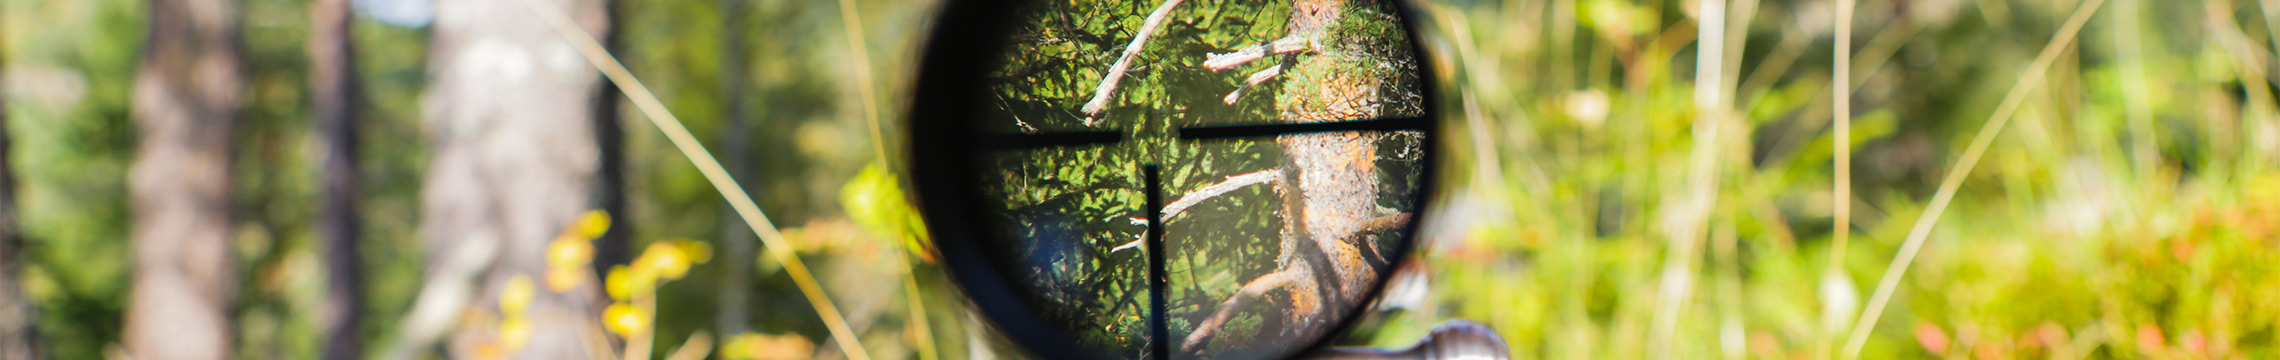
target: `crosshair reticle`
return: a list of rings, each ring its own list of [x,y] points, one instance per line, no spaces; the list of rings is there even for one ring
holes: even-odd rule
[[[911,120],[914,186],[937,248],[967,296],[1011,340],[1036,356],[1056,358],[1253,358],[1293,356],[1323,345],[1361,314],[1411,246],[1429,192],[1437,127],[1431,88],[1404,7],[1380,0],[1144,1],[1053,0],[1010,4],[954,1],[946,7],[928,48]]]

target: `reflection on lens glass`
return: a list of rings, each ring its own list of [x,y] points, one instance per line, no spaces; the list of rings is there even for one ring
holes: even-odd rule
[[[1110,357],[1152,356],[1150,253],[1163,250],[1166,343],[1173,358],[1284,356],[1323,337],[1358,308],[1390,267],[1417,214],[1427,128],[1421,124],[1425,103],[1413,47],[1393,4],[1374,0],[1152,1],[1047,1],[1024,9],[988,88],[991,111],[975,125],[1002,146],[984,155],[980,194],[1001,202],[984,225],[997,234],[982,242],[1031,308],[1089,349]],[[1162,250],[1148,247],[1150,221],[1162,224]],[[1160,206],[1149,212],[1146,190],[1160,189]],[[1140,171],[1145,164],[1160,169],[1155,185]],[[1343,127],[1307,127],[1326,123],[1357,124]]]

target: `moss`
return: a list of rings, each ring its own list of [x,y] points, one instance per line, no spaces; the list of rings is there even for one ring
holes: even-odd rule
[[[1413,116],[1422,114],[1422,93],[1418,83],[1419,72],[1408,34],[1392,13],[1392,4],[1388,2],[1360,0],[1348,4],[1318,43],[1321,49],[1313,54],[1300,56],[1291,69],[1277,101],[1287,121],[1329,121],[1392,116]]]

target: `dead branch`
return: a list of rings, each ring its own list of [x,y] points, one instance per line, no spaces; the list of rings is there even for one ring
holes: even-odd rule
[[[1168,16],[1172,9],[1184,0],[1167,0],[1150,14],[1136,34],[1134,40],[1127,46],[1117,61],[1112,65],[1096,90],[1094,97],[1081,108],[1087,116],[1084,121],[1085,126],[1090,127],[1097,123],[1098,116],[1105,108],[1117,85],[1124,76],[1130,64],[1130,60],[1141,52],[1145,43]]]
[[[1319,47],[1315,43],[1315,38],[1309,37],[1291,36],[1273,41],[1270,45],[1272,54],[1285,54],[1312,50]]]
[[[1279,75],[1282,69],[1282,65],[1276,65],[1253,74],[1247,78],[1245,85],[1250,86],[1256,86]]]
[[[1204,63],[1204,67],[1215,72],[1225,70],[1263,58],[1266,53],[1266,49],[1258,44],[1244,47],[1232,52],[1224,53],[1213,53],[1207,54],[1207,59]]]
[[[1138,249],[1145,250],[1144,241],[1146,234],[1145,230],[1143,233],[1134,240],[1118,246],[1114,248],[1109,252],[1113,254],[1119,253],[1127,250]]]
[[[1182,348],[1191,351],[1199,351],[1215,334],[1217,329],[1237,314],[1242,305],[1262,297],[1275,290],[1294,287],[1299,288],[1311,288],[1305,284],[1315,281],[1314,277],[1305,270],[1295,269],[1286,269],[1277,272],[1261,276],[1246,284],[1237,293],[1221,304],[1215,314],[1198,325],[1182,344]],[[1321,299],[1312,291],[1302,291],[1294,290],[1289,292],[1295,309],[1304,305],[1320,304]]]
[[[1255,87],[1277,76],[1281,73],[1283,65],[1276,65],[1255,73],[1248,77],[1243,85],[1226,96],[1223,100],[1227,105],[1234,105],[1239,99],[1241,94],[1250,88]]]
[[[1229,176],[1221,182],[1203,187],[1185,194],[1179,199],[1163,208],[1159,214],[1159,218],[1165,221],[1204,201],[1247,186],[1275,182],[1281,178],[1281,169],[1268,169],[1239,175]],[[1113,248],[1109,253],[1114,254],[1133,249],[1144,249],[1145,231],[1136,239]],[[1146,220],[1136,218],[1133,225],[1145,225]]]
[[[1228,53],[1207,54],[1207,59],[1204,64],[1206,68],[1215,72],[1222,71],[1258,60],[1270,54],[1285,54],[1311,50],[1313,46],[1308,38],[1293,36],[1275,40],[1263,45],[1253,45],[1244,47]]]
[[[1223,98],[1223,102],[1228,105],[1235,105],[1239,100],[1241,95],[1251,87],[1247,85],[1238,87]]]
[[[1394,228],[1406,224],[1410,221],[1412,214],[1408,213],[1395,213],[1397,214],[1383,216],[1371,219],[1363,223],[1357,233],[1364,234],[1373,233]]]
[[[1372,234],[1393,229],[1408,224],[1412,217],[1412,213],[1397,213],[1392,215],[1382,216],[1365,221],[1354,235],[1360,240],[1361,250],[1367,258],[1379,264],[1390,263],[1383,253],[1379,252],[1378,237]]]
[[[1161,219],[1168,220],[1182,213],[1189,208],[1199,204],[1205,200],[1248,186],[1272,182],[1282,179],[1282,169],[1269,169],[1239,175],[1229,176],[1221,182],[1198,189],[1185,194],[1179,199],[1163,208],[1159,215]]]

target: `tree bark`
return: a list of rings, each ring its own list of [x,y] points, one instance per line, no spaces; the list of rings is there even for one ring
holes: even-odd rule
[[[1255,302],[1277,292],[1283,294],[1284,334],[1259,334],[1307,337],[1326,331],[1335,311],[1366,302],[1365,291],[1379,279],[1379,269],[1369,261],[1377,253],[1373,234],[1408,223],[1410,217],[1378,205],[1377,143],[1384,134],[1346,132],[1285,135],[1275,140],[1282,146],[1285,160],[1276,190],[1281,199],[1280,246],[1276,271],[1251,280],[1241,291],[1225,301],[1189,335],[1182,347],[1190,352],[1203,352],[1223,323]],[[1352,35],[1331,33],[1335,24],[1346,20],[1347,0],[1299,0],[1294,3],[1287,37],[1276,43],[1336,44],[1340,46],[1311,47],[1315,54],[1300,57],[1291,68],[1281,72],[1287,82],[1276,100],[1286,122],[1305,123],[1381,118],[1392,105],[1412,99],[1388,98],[1379,92],[1389,74],[1378,67],[1385,62],[1384,47],[1358,46],[1327,37]],[[1391,76],[1404,76],[1396,68]],[[1384,21],[1366,18],[1353,21]]]
[[[149,31],[133,91],[133,115],[140,131],[140,143],[130,177],[130,194],[134,207],[133,249],[135,261],[124,336],[126,350],[139,358],[220,359],[229,357],[233,330],[229,313],[238,286],[230,239],[232,220],[232,142],[242,107],[243,70],[238,20],[239,4],[233,0],[151,0],[149,11]]]
[[[631,216],[627,212],[624,143],[625,129],[621,121],[620,103],[626,98],[616,86],[598,86],[592,99],[595,143],[600,155],[597,181],[592,196],[593,206],[620,220],[630,220]],[[629,264],[634,252],[630,237],[636,224],[632,221],[614,221],[608,230],[595,240],[596,254],[592,265],[597,274],[604,274],[612,266]],[[624,54],[623,32],[611,30],[620,17],[622,2],[611,1],[599,6],[605,9],[604,20],[587,28],[602,34],[602,43],[611,54]]]
[[[12,152],[12,142],[7,127],[5,102],[0,100],[0,360],[17,360],[42,358],[37,330],[37,308],[23,291],[21,284],[24,267],[31,258],[23,253],[23,242],[15,194],[15,181],[9,156]],[[4,51],[0,51],[0,59],[5,59]]]
[[[430,261],[428,281],[446,285],[425,287],[423,293],[471,295],[435,300],[440,306],[498,313],[497,301],[506,281],[519,275],[544,280],[546,246],[590,206],[602,163],[593,97],[599,89],[599,74],[576,53],[574,48],[520,0],[458,0],[438,2],[431,44],[431,84],[424,104],[434,153],[423,194],[423,236]],[[564,292],[540,291],[524,310],[531,332],[526,344],[512,350],[518,359],[588,359],[583,332],[597,316],[603,301],[595,283]],[[605,2],[596,0],[535,0],[541,5],[561,8],[597,38],[606,32]],[[478,325],[454,332],[447,348],[454,358],[472,357],[476,348],[499,344],[495,329]],[[487,268],[469,273],[452,265],[459,253],[480,254],[496,248]]]
[[[723,123],[720,141],[726,169],[745,189],[753,177],[749,155],[749,104],[745,99],[747,72],[746,55],[750,48],[745,35],[745,20],[751,0],[719,0],[722,17],[721,79],[725,88],[723,101],[728,107]],[[741,219],[724,203],[722,215],[722,247],[725,270],[719,298],[721,308],[716,315],[716,331],[723,336],[733,336],[746,330],[749,275],[754,270],[751,263],[756,256],[753,236]]]
[[[312,33],[308,41],[312,106],[323,151],[321,175],[325,188],[325,202],[318,217],[327,281],[325,297],[319,317],[319,326],[323,333],[325,358],[348,359],[362,357],[361,318],[364,302],[363,277],[357,239],[361,228],[356,209],[358,189],[356,158],[358,144],[355,131],[358,90],[355,74],[353,39],[351,35],[351,4],[349,0],[317,0],[311,7]]]

